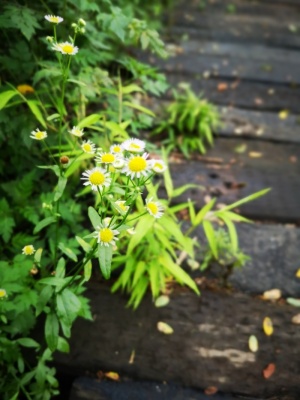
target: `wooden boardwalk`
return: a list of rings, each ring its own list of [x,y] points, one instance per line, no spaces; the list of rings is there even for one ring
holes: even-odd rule
[[[242,207],[240,213],[256,220],[255,225],[238,227],[241,246],[253,259],[244,269],[234,272],[230,280],[237,291],[230,294],[204,289],[200,298],[185,290],[174,291],[170,305],[161,309],[154,308],[149,297],[136,312],[124,308],[127,299],[109,293],[108,286],[91,286],[89,290],[95,322],[77,321],[77,334],[72,337],[70,357],[59,356],[58,361],[62,366],[80,371],[112,370],[134,378],[177,383],[195,388],[172,391],[172,387],[128,385],[107,382],[103,385],[81,378],[74,385],[71,399],[148,399],[155,400],[208,398],[201,392],[192,391],[212,386],[230,394],[210,397],[218,399],[241,399],[300,400],[299,325],[292,324],[291,318],[300,311],[282,302],[276,303],[262,301],[257,295],[268,289],[280,288],[284,296],[300,297],[300,279],[294,276],[300,265],[300,118],[300,0],[208,0],[203,10],[200,6],[205,2],[199,0],[179,1],[173,16],[166,19],[171,23],[167,33],[167,41],[174,51],[174,55],[165,61],[148,55],[146,59],[166,73],[170,83],[189,82],[192,88],[218,106],[222,115],[223,125],[217,130],[215,146],[203,156],[171,164],[171,169],[178,185],[192,181],[205,187],[205,192],[191,191],[179,200],[192,198],[199,209],[204,203],[204,196],[218,197],[218,203],[229,203],[261,189],[271,186],[272,192],[263,198]],[[272,317],[275,329],[271,338],[263,334],[261,326],[264,316]],[[157,332],[156,321],[165,321],[174,328],[174,334],[167,336]],[[258,338],[260,346],[259,353],[251,353],[248,348],[248,337],[254,333]],[[262,372],[270,362],[276,366],[276,371],[268,380],[263,377]],[[242,144],[245,149],[243,153],[235,152]],[[129,361],[134,351],[135,361]],[[240,393],[235,398],[229,393]]]

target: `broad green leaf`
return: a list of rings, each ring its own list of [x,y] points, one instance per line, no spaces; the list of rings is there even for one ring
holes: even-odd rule
[[[35,234],[37,233],[47,226],[51,224],[56,222],[56,217],[52,216],[53,217],[48,217],[39,222],[34,229],[33,233]]]
[[[21,345],[21,346],[31,348],[36,348],[40,347],[40,344],[31,338],[20,338],[15,341]]]
[[[101,117],[101,115],[99,114],[92,114],[81,120],[77,125],[77,127],[81,129],[85,127],[87,127],[93,125],[97,122],[98,122]]]
[[[39,264],[40,263],[43,250],[43,248],[38,248],[40,249],[37,249],[34,255],[34,261]]]
[[[98,257],[99,261],[100,269],[105,279],[109,279],[111,274],[111,270],[112,250],[112,245],[106,246],[98,244]]]
[[[155,117],[155,114],[150,110],[138,104],[127,102],[129,101],[124,101],[123,104],[124,105],[137,110],[152,117]]]
[[[96,210],[92,207],[90,206],[88,209],[88,214],[91,222],[94,228],[95,229],[96,229],[100,226],[101,222],[101,220],[100,216]]]
[[[52,287],[47,285],[48,286],[43,287],[39,295],[39,300],[36,306],[36,316],[37,316],[43,311],[46,306],[46,305],[52,296],[54,291]]]
[[[87,253],[91,252],[92,248],[92,246],[83,239],[81,237],[77,236],[75,237],[77,241],[86,253]]]
[[[64,176],[60,176],[58,182],[57,186],[55,187],[54,194],[54,202],[58,201],[61,197],[62,196],[66,186],[67,182],[67,178]]]
[[[207,220],[203,220],[203,228],[207,239],[211,250],[213,254],[216,259],[218,258],[218,251],[217,244],[215,236],[215,234],[213,226],[211,222]]]
[[[34,100],[27,100],[27,103],[30,109],[36,118],[41,124],[45,129],[47,126],[46,122],[42,114],[37,102]]]
[[[61,352],[68,353],[70,352],[70,348],[69,344],[66,339],[62,337],[58,337],[57,350]]]
[[[55,273],[55,277],[58,278],[64,278],[65,276],[66,269],[65,268],[65,260],[62,256],[58,261]]]
[[[68,284],[68,283],[72,278],[73,277],[62,278],[58,278],[54,276],[53,277],[49,277],[39,280],[39,283],[47,285],[54,286],[58,288],[63,287],[63,286]]]
[[[272,189],[268,188],[257,192],[242,199],[234,203],[223,208],[222,207],[222,211],[225,211],[230,210],[237,207],[250,201],[252,201],[264,195],[270,191]]]
[[[77,255],[75,254],[73,250],[66,246],[64,243],[60,242],[58,246],[59,249],[68,257],[72,260],[76,262],[78,261]]]
[[[47,315],[45,323],[45,336],[47,344],[50,350],[53,352],[57,349],[58,343],[59,327],[59,323],[56,314],[51,312]]]
[[[58,316],[62,318],[70,327],[76,318],[81,308],[81,303],[77,296],[70,290],[70,289],[66,288],[60,293],[58,293],[57,298],[57,310]]]
[[[11,98],[19,94],[18,93],[18,92],[13,90],[10,90],[0,93],[0,110],[4,108]]]

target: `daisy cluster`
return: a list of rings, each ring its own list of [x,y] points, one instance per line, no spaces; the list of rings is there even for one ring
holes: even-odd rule
[[[141,193],[143,187],[150,178],[156,174],[163,173],[167,168],[165,164],[162,160],[154,159],[149,159],[148,155],[145,151],[145,142],[139,139],[131,138],[120,144],[113,144],[108,151],[98,151],[95,158],[97,166],[82,173],[83,186],[90,186],[92,190],[98,192],[102,201],[105,196],[107,196],[111,205],[113,216],[108,218],[104,218],[100,225],[98,226],[94,235],[100,245],[108,246],[115,245],[116,240],[118,240],[117,236],[120,232],[118,228],[124,225],[131,210],[131,205],[135,200],[129,197],[134,193]],[[151,197],[146,200],[144,207],[144,211],[141,215],[148,213],[156,219],[162,217],[164,211],[162,205]],[[124,199],[114,200],[115,195],[124,192]],[[117,188],[120,177],[123,184]],[[128,190],[118,190],[125,186]],[[132,234],[132,229],[128,229],[129,233]]]

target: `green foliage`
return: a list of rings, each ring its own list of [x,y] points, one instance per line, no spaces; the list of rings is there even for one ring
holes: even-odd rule
[[[192,151],[198,151],[204,154],[206,151],[206,145],[213,145],[213,130],[220,124],[220,119],[218,111],[212,104],[198,96],[191,90],[187,84],[180,84],[180,91],[174,91],[175,100],[166,108],[167,118],[163,119],[155,130],[154,134],[162,133],[167,133],[169,137],[162,141],[167,146],[168,152],[178,148],[188,159]]]

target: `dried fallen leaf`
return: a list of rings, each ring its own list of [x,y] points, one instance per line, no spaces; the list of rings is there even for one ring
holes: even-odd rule
[[[287,110],[283,110],[278,113],[278,117],[283,120],[285,120],[289,115],[289,111]]]
[[[296,307],[300,307],[300,299],[292,298],[287,298],[286,300],[288,304],[289,304]]]
[[[162,295],[158,297],[155,301],[155,307],[163,307],[167,305],[170,301],[170,298],[169,297],[165,295]]]
[[[298,324],[296,325],[300,324],[300,314],[295,314],[297,315],[293,316],[291,321],[293,322],[291,323]]]
[[[295,276],[298,278],[300,278],[300,267],[296,272]]]
[[[129,364],[133,364],[134,363],[135,355],[135,350],[132,350],[129,361],[128,362]]]
[[[208,387],[204,390],[204,393],[207,395],[213,395],[218,392],[218,388],[213,386],[210,386]]]
[[[277,300],[281,298],[282,294],[281,290],[279,289],[270,289],[272,290],[265,291],[263,294],[263,299],[268,300]]]
[[[271,363],[267,365],[267,366],[263,371],[263,375],[265,379],[269,379],[274,373],[276,368],[275,364]]]
[[[221,92],[227,90],[228,88],[228,84],[223,82],[222,82],[218,84],[217,89],[217,90]]]
[[[248,153],[249,157],[254,158],[259,158],[263,156],[263,153],[254,151],[252,151]]]
[[[115,372],[111,372],[113,371],[104,373],[104,376],[109,379],[116,381],[119,381],[120,379],[119,374]]]
[[[272,321],[269,317],[265,317],[263,321],[263,328],[264,332],[267,336],[271,336],[273,333],[273,325]]]
[[[157,327],[158,331],[159,331],[165,334],[170,335],[168,334],[173,334],[174,331],[172,327],[166,323],[161,321],[157,323]]]
[[[251,335],[249,338],[248,343],[249,349],[253,352],[257,352],[258,350],[258,341],[256,337],[257,336]]]

